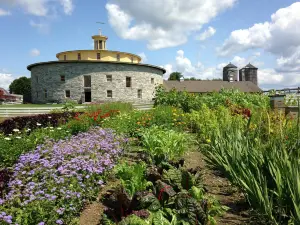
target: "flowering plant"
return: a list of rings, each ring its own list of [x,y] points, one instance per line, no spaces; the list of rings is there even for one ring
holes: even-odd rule
[[[22,225],[33,224],[71,224],[86,202],[94,199],[105,179],[105,172],[113,168],[120,155],[122,154],[124,145],[127,142],[122,137],[116,136],[112,130],[95,128],[88,132],[79,134],[68,139],[55,142],[51,140],[46,141],[43,145],[39,145],[35,151],[22,155],[13,169],[14,172],[8,184],[9,190],[0,200],[0,220],[10,223],[14,222]]]

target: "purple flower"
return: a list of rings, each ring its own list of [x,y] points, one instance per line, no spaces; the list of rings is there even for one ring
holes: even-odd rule
[[[0,205],[4,203],[8,207],[15,205],[25,209],[30,202],[37,201],[52,201],[59,199],[63,202],[78,200],[82,204],[69,208],[73,211],[79,210],[88,199],[89,197],[87,190],[95,190],[97,186],[103,184],[101,177],[104,172],[113,168],[118,158],[123,152],[122,146],[124,141],[115,135],[112,130],[94,128],[88,132],[79,134],[68,139],[56,141],[47,139],[43,144],[38,146],[34,151],[21,155],[18,162],[14,167],[14,172],[8,184],[10,191],[0,201]],[[56,212],[61,215],[65,212],[65,208],[59,208]],[[57,220],[56,224],[63,224],[63,220]],[[7,214],[0,214],[0,218],[4,218]],[[6,218],[7,221],[12,220],[12,218]],[[39,225],[45,223],[41,221]]]
[[[57,210],[55,211],[60,215],[62,215],[64,213],[65,209],[66,208],[60,208]]]
[[[63,221],[59,219],[60,220],[56,220],[56,224],[63,224]]]
[[[45,225],[45,222],[41,222],[37,225]]]

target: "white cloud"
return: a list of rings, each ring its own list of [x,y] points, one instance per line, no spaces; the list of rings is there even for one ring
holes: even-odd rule
[[[35,48],[30,51],[30,55],[33,57],[39,56],[40,55],[40,51],[37,49]]]
[[[0,16],[7,16],[11,15],[11,12],[5,10],[1,8],[0,9]]]
[[[287,57],[285,57],[281,56],[281,57],[277,59],[277,63],[278,67],[276,70],[279,72],[300,72],[300,45],[291,56]]]
[[[180,72],[184,75],[185,78],[195,77],[196,78],[205,80],[210,79],[218,78],[222,78],[222,73],[223,69],[228,63],[223,62],[219,64],[214,67],[207,67],[200,62],[198,62],[194,65],[189,58],[185,57],[183,50],[178,50],[175,58],[175,62],[163,66],[167,71],[163,79],[168,79],[170,73],[175,71]],[[231,61],[231,62],[239,68],[246,66],[250,61],[254,66],[258,67],[264,64],[258,60],[260,53],[256,52],[251,55],[245,58],[238,56],[234,56]],[[267,77],[267,73],[265,73],[265,77]]]
[[[210,27],[202,33],[197,37],[195,38],[198,40],[203,41],[211,37],[216,33],[216,29],[212,27]]]
[[[163,66],[167,71],[165,75],[164,74],[164,79],[168,79],[171,72],[181,72],[184,76],[185,78],[196,77],[194,78],[206,79],[210,79],[217,78],[220,73],[218,68],[206,68],[201,62],[197,62],[197,64],[193,65],[190,59],[186,57],[185,58],[184,51],[182,50],[178,50],[175,59],[175,63],[173,64],[168,64],[164,66]]]
[[[0,74],[0,87],[4,88],[4,89],[8,90],[8,88],[11,83],[15,78],[11,75],[13,74],[1,73]]]
[[[42,22],[36,22],[32,20],[29,22],[30,26],[31,26],[37,29],[38,29],[39,32],[45,34],[49,33],[50,29],[50,23],[46,21]]]
[[[163,77],[166,81],[168,79],[170,74],[175,71],[173,71],[173,66],[171,64],[167,64],[163,66],[162,66],[166,71],[166,72]]]
[[[60,7],[57,5],[63,6],[63,10],[65,14],[70,15],[72,12],[74,8],[73,4],[73,0],[1,0],[1,3],[14,7],[18,7],[22,8],[25,13],[36,16],[48,16],[51,14],[55,14],[57,10]]]
[[[68,15],[71,15],[74,9],[74,6],[72,0],[60,0],[60,4],[62,5],[64,9],[64,13]]]
[[[143,52],[138,54],[142,59],[141,63],[142,61],[142,63],[146,63],[148,59],[147,58],[146,54]]]
[[[220,56],[228,56],[233,54],[251,49],[261,48],[279,57],[277,60],[277,66],[276,71],[280,72],[285,71],[299,71],[300,53],[300,31],[299,27],[300,21],[300,2],[296,2],[288,7],[280,9],[271,16],[271,21],[269,22],[259,23],[247,29],[233,31],[230,36],[218,50]]]
[[[218,48],[219,54],[219,55],[223,56],[227,56],[250,49],[261,48],[263,48],[265,44],[269,41],[271,37],[270,28],[270,24],[267,22],[263,24],[256,24],[252,27],[248,29],[242,30],[236,30],[232,32],[231,33],[230,37],[226,40],[225,41],[223,45],[219,50]]]
[[[169,47],[177,46],[186,42],[188,37],[192,32],[201,30],[202,26],[210,21],[223,11],[233,6],[237,0],[188,0],[188,2],[180,0],[172,0],[156,1],[150,0],[136,1],[110,0],[106,5],[109,22],[118,35],[125,39],[138,40],[148,40],[148,48],[154,50]]]

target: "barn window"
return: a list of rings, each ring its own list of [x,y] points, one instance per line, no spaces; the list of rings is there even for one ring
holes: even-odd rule
[[[62,82],[65,82],[65,77],[66,76],[62,75],[61,74],[60,79]]]
[[[138,98],[142,98],[142,89],[138,89],[138,93],[136,94],[138,94]]]
[[[100,53],[97,53],[97,60],[100,60],[101,58],[101,57]]]
[[[81,60],[81,53],[78,53],[77,57],[78,55],[78,60]]]
[[[91,76],[84,76],[84,87],[91,87]]]
[[[48,92],[45,88],[44,93],[44,98],[47,99],[48,97]]]
[[[40,97],[39,96],[38,91],[36,91],[36,98]]]
[[[131,85],[131,77],[126,77],[126,87],[131,87],[132,83]]]
[[[112,90],[107,90],[107,96],[108,98],[112,98]]]
[[[112,82],[112,75],[106,75],[107,81],[108,82]]]
[[[65,96],[68,98],[70,98],[70,90],[66,90],[65,92]]]
[[[65,56],[64,54],[64,60],[68,59],[67,58],[66,54]]]

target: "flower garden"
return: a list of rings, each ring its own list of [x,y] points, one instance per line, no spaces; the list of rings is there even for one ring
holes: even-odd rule
[[[231,208],[222,204],[204,185],[203,171],[199,168],[191,169],[187,167],[186,156],[193,149],[199,153],[212,169],[222,173],[242,195],[247,203],[249,224],[300,224],[300,209],[299,118],[290,118],[270,110],[268,96],[241,93],[233,90],[203,95],[197,95],[173,91],[166,93],[163,89],[157,88],[155,108],[145,111],[133,110],[132,105],[125,103],[113,103],[91,106],[84,112],[64,112],[40,116],[11,119],[0,124],[0,224],[38,225],[49,224],[85,224],[80,219],[83,212],[94,202],[101,206],[102,210],[96,224],[115,225],[173,224],[172,225],[221,224],[219,219]]]

